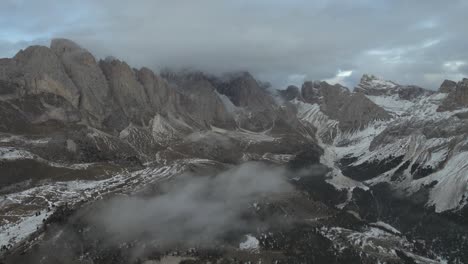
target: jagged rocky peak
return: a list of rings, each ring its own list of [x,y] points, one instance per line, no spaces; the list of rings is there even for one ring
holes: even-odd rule
[[[399,85],[395,83],[394,82],[385,80],[374,75],[368,74],[364,74],[361,78],[360,82],[355,89],[355,91],[367,93],[377,93],[381,90],[390,90],[395,88]]]
[[[117,59],[108,58],[99,61],[99,65],[103,72],[108,82],[112,94],[118,105],[129,119],[136,124],[141,125],[146,124],[149,119],[152,115],[152,112],[149,101],[143,86],[138,80],[137,75],[133,69],[125,62]]]
[[[173,87],[179,88],[180,92],[185,92],[201,94],[209,94],[213,93],[216,89],[213,85],[217,82],[217,78],[200,71],[188,69],[184,69],[179,71],[168,69],[166,69],[161,72],[161,76],[165,79],[171,84],[176,85]]]
[[[339,126],[342,131],[347,131],[361,129],[365,128],[369,123],[378,120],[386,120],[390,118],[390,116],[384,109],[377,105],[369,99],[363,93],[357,92],[351,92],[348,88],[338,84],[332,85],[326,82],[308,81],[302,85],[302,96],[305,102],[312,104],[318,104],[322,112],[323,112],[332,119],[339,121]]]
[[[371,82],[375,80],[379,80],[379,79],[376,75],[370,74],[363,74],[363,76],[361,78],[361,82]]]
[[[234,105],[242,107],[259,108],[269,109],[275,104],[273,99],[267,90],[248,72],[238,72],[234,73],[230,73],[223,76],[223,79],[216,87],[219,93],[226,95],[233,103]]]
[[[114,106],[109,86],[105,77],[95,58],[91,53],[74,42],[67,39],[53,39],[51,42],[51,49],[59,56],[68,74],[81,93],[80,108],[84,118],[92,125],[99,127],[103,120],[108,117],[110,113],[114,110]]]
[[[84,50],[78,44],[68,39],[60,38],[56,38],[51,40],[51,43],[50,48],[56,52],[57,54],[61,55],[61,54],[75,51],[79,51]]]
[[[277,118],[277,108],[279,107],[273,96],[264,84],[258,81],[248,72],[238,72],[226,74],[216,82],[213,82],[219,94],[226,96],[235,107],[240,107],[245,110],[241,116],[237,120],[240,127],[253,131],[264,131],[272,128],[274,125]]]
[[[308,103],[314,104],[315,103],[325,105],[335,104],[339,104],[346,98],[351,94],[348,88],[339,84],[332,85],[324,81],[306,81],[302,86],[301,90],[301,94],[304,101]]]
[[[322,95],[321,94],[321,86],[320,82],[316,81],[305,81],[301,88],[301,93],[302,97],[306,102],[313,103],[319,103]]]
[[[421,96],[427,96],[435,92],[413,85],[401,85],[396,83],[392,81],[385,80],[374,75],[364,74],[361,79],[359,84],[355,87],[354,91],[360,93],[371,96],[392,96],[394,95],[401,99],[406,100],[412,100]]]
[[[143,86],[146,92],[152,108],[156,111],[161,111],[166,107],[168,103],[172,102],[175,95],[175,90],[171,88],[167,81],[163,78],[148,68],[144,67],[136,71],[137,77],[139,81]]]
[[[233,115],[216,92],[216,88],[211,83],[211,82],[204,78],[189,78],[180,83],[180,86],[183,92],[177,97],[177,101],[175,105],[178,112],[183,112],[187,114],[200,125],[209,127],[211,125],[218,127],[231,129],[235,127],[235,123]]]
[[[455,87],[450,87],[452,88],[448,90],[448,95],[447,97],[442,104],[438,109],[438,111],[449,111],[458,109],[468,107],[468,80],[467,78],[463,78],[462,80],[457,83],[456,83]],[[442,85],[446,82],[444,80],[444,82]]]
[[[455,91],[457,84],[455,81],[449,80],[445,79],[447,80],[444,80],[439,89],[439,92],[446,93],[450,93],[454,91]]]
[[[62,63],[58,57],[50,48],[43,46],[31,46],[23,50],[19,51],[5,67],[9,67],[4,77],[6,81],[17,84],[20,88],[22,93],[32,94],[47,93],[55,94],[63,97],[77,107],[80,96],[79,90],[68,76]]]
[[[302,100],[301,90],[296,86],[294,85],[289,85],[285,90],[278,90],[278,94],[285,100],[290,101],[295,99],[303,101]]]

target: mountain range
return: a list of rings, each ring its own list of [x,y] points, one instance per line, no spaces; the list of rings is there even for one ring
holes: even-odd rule
[[[32,263],[41,257],[48,263],[148,263],[170,263],[167,258],[180,258],[187,263],[204,263],[208,261],[263,261],[267,263],[420,263],[468,263],[468,79],[457,81],[445,80],[437,92],[413,85],[403,85],[365,74],[354,89],[321,81],[305,81],[302,87],[290,86],[283,90],[273,90],[246,71],[217,76],[195,71],[163,71],[157,74],[148,68],[136,69],[112,56],[99,61],[87,50],[67,39],[53,39],[50,47],[32,46],[20,51],[12,58],[0,59],[0,194],[0,245],[5,263]],[[125,241],[125,246],[98,246],[100,240],[82,236],[83,230],[94,230],[80,216],[100,200],[122,194],[134,196],[186,173],[209,175],[251,162],[286,168],[288,181],[295,188],[282,198],[268,196],[257,201],[248,209],[255,219],[268,222],[223,242],[221,252],[203,251],[181,254],[180,246],[168,248],[179,253],[157,255],[160,262],[153,262],[148,252],[136,258],[127,250],[143,240]],[[67,255],[54,259],[49,252],[63,252],[63,245],[67,245]],[[288,224],[269,223],[281,215]],[[248,239],[233,250],[245,234]],[[70,232],[74,236],[60,237],[61,232]]]

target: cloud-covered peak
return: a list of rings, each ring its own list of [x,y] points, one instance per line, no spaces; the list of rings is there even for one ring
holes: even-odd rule
[[[276,88],[284,88],[291,83],[297,85],[306,80],[316,79],[342,83],[351,87],[357,84],[361,75],[368,71],[403,84],[415,84],[436,90],[444,79],[460,79],[467,74],[467,65],[459,62],[468,62],[468,40],[464,32],[468,19],[466,15],[467,5],[462,1],[447,2],[430,0],[423,3],[415,1],[355,1],[347,2],[330,0],[312,1],[232,1],[204,0],[195,2],[142,0],[135,3],[118,0],[90,1],[65,1],[49,0],[33,2],[7,0],[0,11],[0,24],[5,25],[0,31],[0,57],[12,57],[18,49],[34,44],[44,45],[53,37],[63,37],[73,39],[98,57],[117,56],[135,67],[147,66],[156,71],[166,67],[177,69],[189,68],[217,74],[236,71],[248,71],[263,80],[270,80]]]

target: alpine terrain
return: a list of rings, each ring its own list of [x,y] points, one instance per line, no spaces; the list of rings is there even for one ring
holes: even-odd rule
[[[148,68],[134,69],[124,61],[111,57],[99,61],[90,52],[68,39],[53,39],[49,47],[32,46],[20,51],[13,57],[0,60],[0,263],[146,263],[468,263],[468,79],[444,81],[437,92],[412,85],[403,85],[365,74],[355,88],[320,81],[309,81],[276,91],[247,72],[230,73],[220,76],[190,70],[154,72]]]

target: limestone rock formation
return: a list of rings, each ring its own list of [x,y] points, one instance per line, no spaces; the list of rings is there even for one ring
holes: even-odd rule
[[[162,111],[168,108],[174,100],[176,91],[170,87],[167,81],[158,75],[148,68],[144,67],[136,71],[137,77],[139,81],[143,86],[148,97],[151,109],[154,111]]]
[[[283,99],[289,101],[296,99],[301,100],[302,100],[301,90],[296,86],[292,85],[290,85],[284,90],[278,90],[278,92]]]
[[[449,80],[444,80],[439,89],[440,92],[445,93],[450,93],[454,91],[456,89],[457,83],[453,81]]]
[[[239,107],[248,107],[252,109],[270,109],[273,107],[274,103],[273,99],[269,96],[264,96],[269,93],[263,89],[260,85],[257,80],[255,80],[251,74],[247,72],[241,72],[239,73],[235,73],[229,74],[225,76],[225,80],[221,83],[217,87],[218,92],[227,96],[233,103],[235,105]]]
[[[61,60],[69,76],[78,89],[81,95],[80,105],[79,106],[83,113],[85,118],[93,125],[99,127],[104,120],[111,112],[114,108],[110,90],[106,79],[101,69],[92,54],[75,43],[69,40],[63,39],[54,39],[51,43],[51,48]]]
[[[221,80],[217,80],[215,83],[216,88],[219,93],[228,97],[231,102],[237,107],[245,108],[243,109],[247,110],[241,113],[238,119],[238,124],[243,128],[253,131],[264,131],[272,128],[277,118],[276,111],[277,105],[270,93],[265,89],[254,79],[250,73],[246,72],[240,72],[227,75]]]
[[[443,103],[438,109],[438,111],[447,111],[459,109],[468,106],[468,79],[464,78],[463,80],[456,83],[455,87],[453,87],[449,90],[447,98],[445,99]],[[446,83],[445,80],[441,87],[442,90],[442,86]],[[448,89],[443,89],[446,90]]]
[[[464,106],[468,106],[468,79],[466,78],[463,79],[463,80],[458,83],[455,92],[455,100],[459,105]]]
[[[176,93],[172,97],[168,110],[175,114],[184,116],[187,123],[194,123],[194,126],[205,129],[210,127],[211,125],[224,128],[233,129],[236,125],[234,118],[234,113],[231,112],[223,102],[212,83],[211,78],[200,72],[184,72],[174,73],[170,74],[166,73],[167,78],[176,88]]]
[[[38,94],[44,92],[55,94],[61,96],[70,102],[73,106],[78,107],[80,96],[79,90],[68,76],[64,67],[61,61],[53,51],[47,47],[41,46],[32,46],[19,52],[10,60],[3,60],[3,63],[0,63],[0,76],[3,80],[17,84],[20,88],[18,94]]]
[[[312,104],[318,104],[322,112],[324,113],[332,119],[339,121],[339,126],[342,131],[358,130],[366,127],[370,122],[378,120],[386,120],[390,118],[390,115],[383,109],[367,98],[364,94],[357,92],[350,92],[349,89],[338,84],[334,85],[331,85],[326,82],[305,82],[302,87],[302,96],[305,102]]]
[[[125,62],[112,58],[106,58],[105,60],[101,60],[99,64],[108,82],[110,89],[112,95],[117,104],[130,121],[138,125],[147,125],[152,116],[152,111],[148,97],[142,84],[138,80],[136,72]]]
[[[372,96],[384,96],[382,95],[390,96],[394,95],[403,100],[412,100],[419,97],[432,94],[433,92],[417,86],[411,85],[401,85],[391,81],[381,79],[373,75],[364,74],[361,79],[354,91],[366,94]]]

